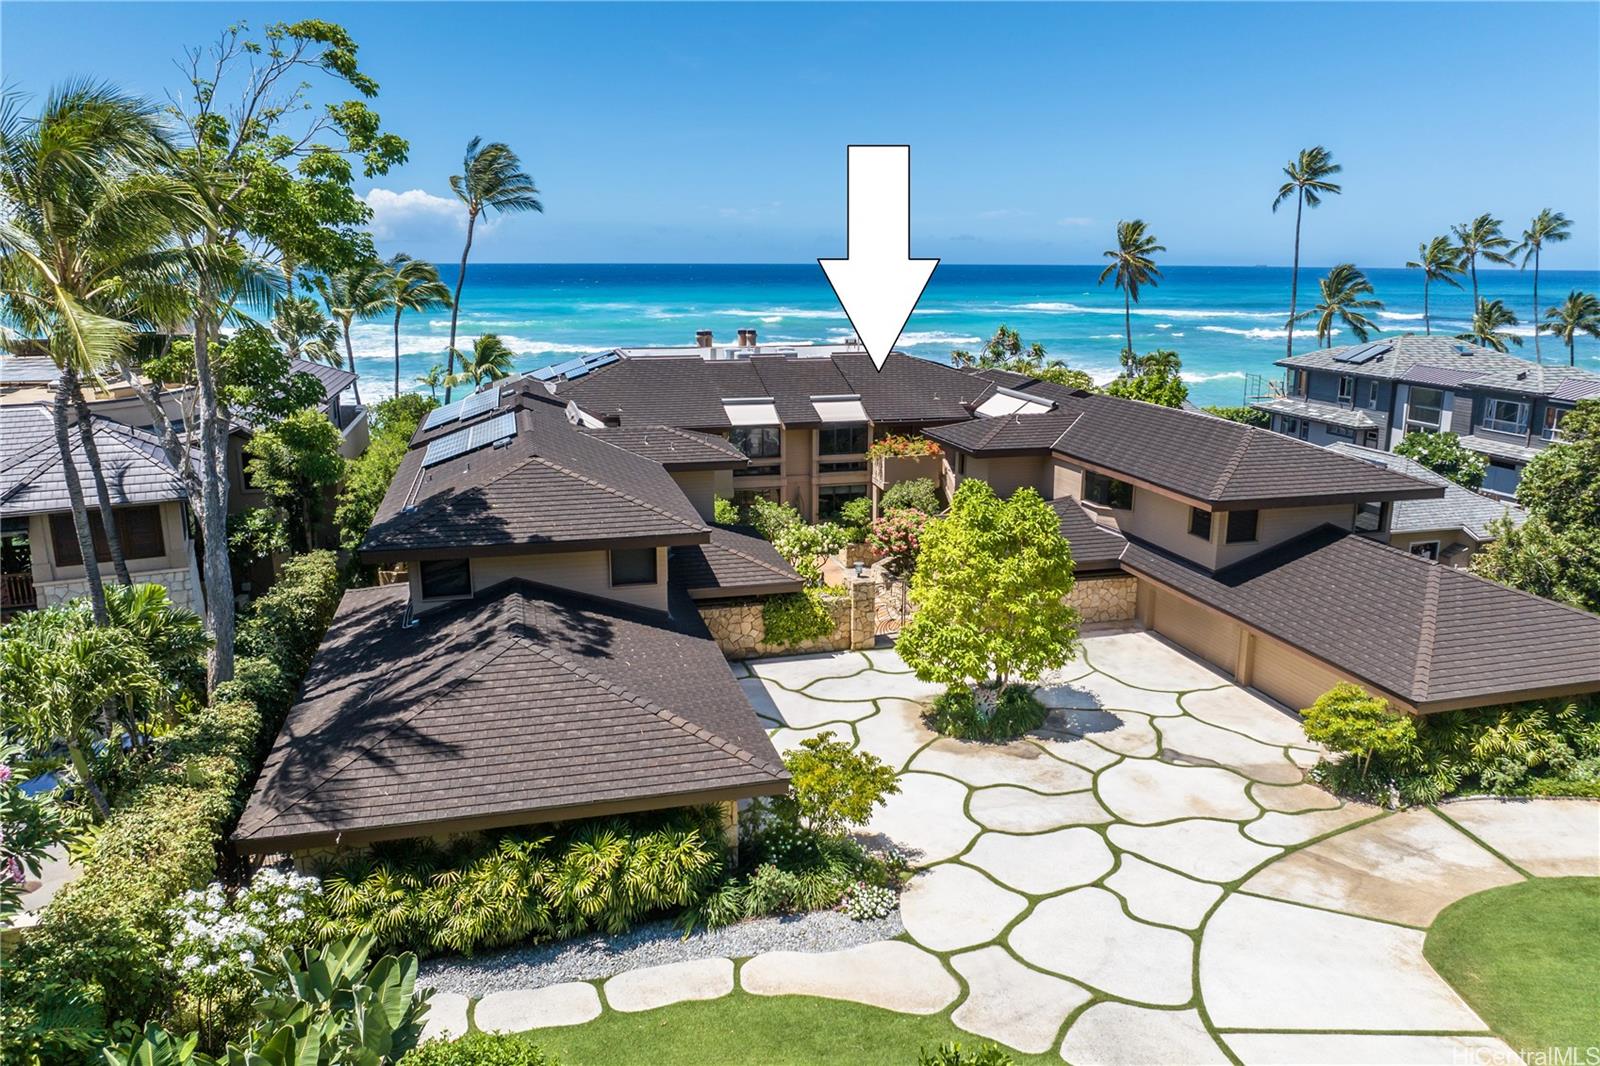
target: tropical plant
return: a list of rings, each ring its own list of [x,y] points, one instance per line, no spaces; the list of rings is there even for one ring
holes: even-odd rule
[[[390,287],[388,302],[394,312],[393,328],[394,346],[394,394],[400,395],[400,330],[402,314],[407,311],[422,312],[452,307],[451,292],[443,283],[434,264],[400,253],[391,258],[386,265]]]
[[[1331,347],[1331,337],[1335,320],[1339,321],[1349,328],[1361,342],[1367,341],[1371,332],[1380,330],[1363,312],[1383,308],[1382,302],[1372,297],[1374,290],[1364,273],[1348,262],[1335,266],[1319,283],[1321,299],[1314,308],[1299,313],[1297,318],[1303,320],[1316,317],[1316,333],[1320,346]]]
[[[500,142],[482,143],[481,138],[473,137],[466,147],[462,174],[450,176],[450,187],[467,209],[466,235],[452,299],[445,402],[450,402],[451,395],[447,377],[455,372],[457,325],[462,292],[477,218],[490,209],[502,213],[543,212],[543,205],[533,179],[521,170],[521,163],[516,153],[507,145]]]
[[[112,1045],[101,1050],[105,1066],[217,1066],[216,1059],[196,1049],[201,1035],[197,1032],[180,1037],[169,1033],[154,1022],[149,1022],[142,1031],[130,1041]]]
[[[434,1039],[421,1044],[403,1059],[403,1066],[558,1066],[555,1059],[548,1056],[522,1034],[486,1033],[479,1031],[451,1040]]]
[[[1401,763],[1417,755],[1417,734],[1413,719],[1406,715],[1389,712],[1387,700],[1373,696],[1355,684],[1340,684],[1322,695],[1302,713],[1305,732],[1310,741],[1347,754],[1358,761],[1361,776],[1367,775],[1375,759],[1388,763]]]
[[[47,851],[65,841],[66,831],[52,789],[33,794],[22,790],[26,781],[20,765],[22,750],[16,743],[0,742],[0,895],[0,928],[8,925],[20,909],[24,885],[29,875],[40,877]]]
[[[1546,321],[1538,323],[1537,329],[1558,336],[1569,349],[1569,366],[1575,366],[1575,340],[1581,334],[1600,340],[1600,299],[1593,294],[1571,289],[1564,303],[1547,309],[1545,316]]]
[[[1424,279],[1424,313],[1425,334],[1431,335],[1430,289],[1433,282],[1442,282],[1459,289],[1461,284],[1454,277],[1465,272],[1465,268],[1461,264],[1461,250],[1454,245],[1447,236],[1437,236],[1418,245],[1418,259],[1406,262],[1406,268],[1422,270]]]
[[[1343,187],[1327,179],[1343,170],[1341,166],[1333,162],[1331,153],[1321,145],[1303,150],[1282,169],[1287,180],[1279,188],[1272,203],[1273,212],[1292,197],[1296,204],[1295,233],[1291,280],[1291,304],[1286,325],[1287,339],[1286,354],[1292,357],[1294,325],[1296,321],[1302,219],[1305,207],[1318,208],[1324,195],[1340,195]]]
[[[1117,223],[1117,247],[1104,252],[1103,256],[1113,261],[1099,274],[1098,283],[1103,285],[1108,278],[1113,278],[1115,286],[1124,292],[1126,351],[1133,352],[1131,328],[1131,302],[1138,302],[1140,289],[1146,285],[1155,286],[1162,276],[1154,261],[1154,253],[1167,251],[1147,229],[1143,219],[1130,220]]]
[[[942,735],[960,739],[986,741],[1007,741],[1039,728],[1050,712],[1037,698],[1029,685],[1014,684],[1004,687],[990,705],[981,704],[971,689],[953,688],[935,698],[924,718],[932,730]]]
[[[1476,309],[1480,304],[1477,264],[1480,257],[1488,262],[1505,265],[1512,264],[1510,254],[1513,250],[1513,242],[1502,233],[1500,220],[1494,218],[1487,212],[1469,221],[1451,228],[1463,259],[1466,263],[1472,284],[1473,305]]]
[[[322,515],[326,493],[345,473],[345,461],[340,452],[342,434],[321,411],[309,408],[256,432],[245,446],[247,471],[254,485],[286,516],[291,541],[299,551],[310,551],[312,532]]]
[[[998,1045],[990,1043],[971,1049],[964,1048],[959,1042],[942,1043],[932,1051],[919,1049],[917,1066],[1013,1066],[1015,1060]]]
[[[911,509],[931,516],[937,514],[942,508],[938,485],[932,478],[918,478],[896,483],[884,491],[880,499],[880,511],[887,513],[894,510]]]
[[[1024,345],[1017,331],[1002,323],[984,347],[975,357],[970,351],[959,349],[951,351],[951,364],[964,369],[1000,369],[1059,384],[1072,388],[1094,389],[1094,381],[1087,373],[1069,368],[1063,359],[1049,357],[1043,345],[1038,343]]]
[[[330,274],[313,278],[314,286],[327,308],[329,315],[338,321],[349,369],[358,373],[351,337],[352,322],[370,320],[389,311],[393,307],[394,291],[394,278],[385,264],[374,258],[352,263]],[[356,403],[360,403],[359,378],[354,383]]]
[[[1519,324],[1516,316],[1500,299],[1480,301],[1477,305],[1471,328],[1466,332],[1457,335],[1457,339],[1469,341],[1502,353],[1508,352],[1508,343],[1520,347],[1523,343],[1522,338],[1507,331],[1507,327]]]
[[[415,378],[415,382],[429,388],[430,398],[438,401],[438,389],[445,386],[447,375],[446,368],[442,364],[434,363],[426,373]]]
[[[1521,255],[1521,269],[1526,270],[1530,261],[1533,265],[1533,321],[1537,324],[1542,315],[1538,294],[1541,252],[1544,245],[1564,242],[1570,238],[1571,221],[1562,213],[1544,207],[1534,218],[1523,232],[1521,240],[1510,252],[1511,256]],[[1536,361],[1542,362],[1539,346],[1539,334],[1536,328],[1535,335]]]
[[[784,764],[791,777],[792,799],[802,823],[822,833],[839,834],[851,828],[865,825],[870,819],[874,809],[884,804],[888,796],[900,793],[895,769],[867,751],[856,752],[850,743],[836,739],[832,730],[801,740],[800,747],[784,756]]]
[[[461,371],[447,378],[447,385],[471,385],[475,389],[489,383],[509,376],[514,369],[515,353],[495,334],[483,334],[474,341],[470,358],[463,356]]]
[[[1423,466],[1469,489],[1476,490],[1481,488],[1487,473],[1487,462],[1483,455],[1463,446],[1458,435],[1450,432],[1432,432],[1414,431],[1407,434],[1393,449],[1395,453],[1413,460]]]
[[[374,405],[370,412],[370,431],[368,447],[362,454],[347,462],[334,516],[341,547],[354,552],[363,540],[420,424],[428,412],[438,405],[435,400],[413,393],[402,393]]]
[[[339,351],[340,329],[324,312],[315,299],[303,296],[286,295],[278,300],[270,326],[272,337],[281,345],[289,360],[302,358],[336,367],[343,367],[345,360]]]
[[[1175,350],[1160,349],[1142,356],[1137,356],[1130,350],[1122,354],[1124,374],[1108,383],[1105,391],[1109,395],[1171,407],[1181,407],[1188,397],[1188,389],[1182,378],[1181,359]]]

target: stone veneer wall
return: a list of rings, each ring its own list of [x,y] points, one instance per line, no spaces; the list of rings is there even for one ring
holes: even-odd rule
[[[834,621],[833,631],[821,637],[791,645],[774,645],[764,641],[763,600],[750,600],[733,603],[702,602],[698,606],[706,626],[726,657],[733,660],[770,656],[869,648],[875,642],[875,580],[869,576],[858,580],[851,576],[845,596],[829,601],[827,608]]]
[[[1077,608],[1084,623],[1106,622],[1131,620],[1135,617],[1138,581],[1133,576],[1113,576],[1115,577],[1079,578],[1068,598],[1068,603]]]
[[[134,571],[131,576],[135,583],[150,583],[164,585],[173,604],[203,615],[203,600],[198,584],[198,575],[189,567],[143,571]],[[88,586],[83,578],[42,582],[36,582],[35,586],[40,607],[45,607],[88,595]],[[110,563],[102,564],[102,577],[109,583],[112,577]]]

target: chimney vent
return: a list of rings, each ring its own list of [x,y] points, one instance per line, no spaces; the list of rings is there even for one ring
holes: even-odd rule
[[[695,335],[696,341],[696,346],[700,348],[709,348],[713,347],[713,332],[710,330],[698,330]]]
[[[752,348],[757,346],[757,329],[738,329],[738,346],[742,348]]]

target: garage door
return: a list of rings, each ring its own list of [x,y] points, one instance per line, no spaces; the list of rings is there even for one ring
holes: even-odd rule
[[[1187,601],[1168,591],[1156,588],[1154,605],[1154,628],[1158,632],[1230,673],[1235,669],[1239,637],[1239,624],[1215,612]]]
[[[1335,685],[1345,680],[1326,667],[1284,644],[1258,635],[1255,639],[1253,686],[1296,712],[1310,707],[1315,700]]]

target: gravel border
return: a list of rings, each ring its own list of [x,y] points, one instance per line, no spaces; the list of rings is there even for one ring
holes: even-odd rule
[[[896,937],[905,931],[898,910],[886,918],[857,922],[837,910],[755,919],[715,930],[698,930],[687,938],[668,921],[654,922],[617,936],[586,937],[473,957],[453,956],[424,960],[420,965],[417,985],[476,997],[499,991],[543,987],[567,981],[593,981],[637,968],[714,957],[740,958],[776,950],[827,952]]]

